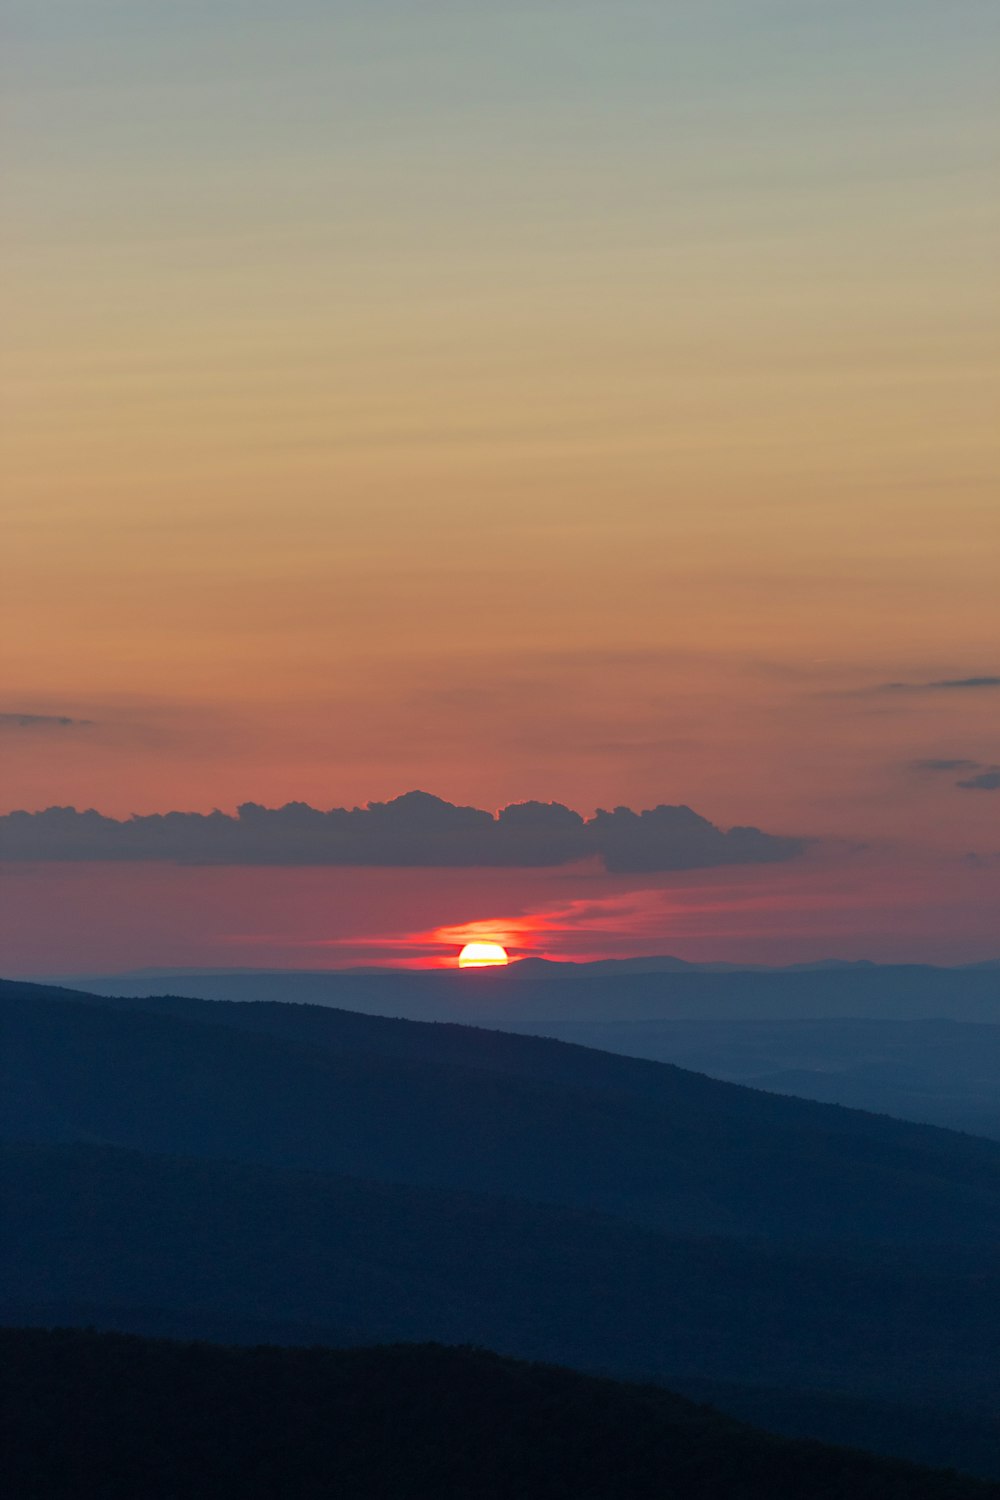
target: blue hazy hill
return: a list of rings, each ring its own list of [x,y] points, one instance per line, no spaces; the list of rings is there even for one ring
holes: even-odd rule
[[[459,973],[220,971],[152,971],[98,978],[82,986],[107,995],[150,995],[160,992],[243,1001],[294,1001],[425,1020],[451,1020],[549,1036],[631,1056],[670,1062],[732,1082],[1000,1138],[1000,965],[959,968],[832,963],[773,970],[691,965],[669,957],[573,965],[527,960],[501,972]]]
[[[483,1343],[505,1352],[672,1383],[758,1390],[775,1426],[864,1435],[891,1450],[951,1463],[946,1412],[961,1461],[1000,1474],[989,1452],[1000,1315],[995,1258],[1000,1229],[1000,1143],[718,1082],[692,1072],[533,1036],[372,1016],[315,1006],[204,1001],[185,997],[111,999],[9,982],[0,986],[3,1166],[2,1317],[9,1322],[59,1322],[254,1341],[335,1343],[411,1338]],[[906,1405],[931,1411],[932,1419],[906,1418]]]

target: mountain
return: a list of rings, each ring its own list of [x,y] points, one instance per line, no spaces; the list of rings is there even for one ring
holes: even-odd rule
[[[242,1001],[296,1001],[414,1019],[464,1021],[530,1034],[545,1035],[635,1057],[670,1062],[732,1082],[1000,1138],[1000,968],[992,964],[962,969],[835,964],[753,971],[685,965],[680,960],[655,958],[574,965],[528,959],[504,971],[456,972],[239,972],[140,974],[94,980],[94,992],[111,995],[170,993]]]
[[[963,968],[833,963],[770,970],[689,965],[672,957],[576,964],[530,959],[503,968],[480,970],[267,970],[147,971],[74,980],[75,986],[102,995],[137,996],[167,993],[216,999],[294,1001],[414,1019],[468,1021],[519,1030],[572,1022],[663,1019],[780,1020],[862,1018],[907,1021],[923,1018],[1000,1023],[1000,966],[990,965]]]
[[[639,1021],[566,1022],[558,1027],[559,1036],[588,1046],[671,1063],[755,1088],[829,1102],[1000,1139],[1000,1025],[949,1019],[888,1020],[862,1017],[857,1019],[755,1020],[670,1019]]]
[[[102,1142],[138,1150],[231,1158],[450,1189],[493,1193],[607,1212],[675,1234],[730,1234],[826,1244],[867,1239],[884,1243],[990,1245],[1000,1239],[1000,1144],[722,1083],[671,1066],[616,1056],[541,1038],[372,1017],[305,1006],[224,1004],[176,999],[113,1002],[5,984],[0,987],[0,1133],[11,1139]]]
[[[1000,1487],[860,1453],[774,1438],[660,1389],[595,1379],[554,1367],[510,1361],[480,1350],[403,1345],[362,1350],[223,1348],[83,1332],[0,1330],[5,1493],[40,1500],[134,1500],[238,1500],[312,1500],[340,1493],[354,1500],[588,1500],[731,1500],[993,1500]]]
[[[1000,1319],[995,1249],[1000,1231],[1000,1144],[718,1082],[688,1071],[531,1036],[383,1018],[312,1006],[215,1002],[179,997],[110,999],[20,984],[0,985],[0,1133],[3,1137],[1,1198],[13,1232],[0,1238],[0,1318],[10,1323],[84,1325],[270,1343],[446,1340],[694,1389],[698,1380],[768,1400],[773,1425],[861,1434],[890,1448],[951,1463],[960,1428],[972,1463],[1000,1477],[1000,1455],[987,1457]],[[928,1408],[926,1433],[904,1407]],[[943,1413],[958,1412],[951,1439]]]
[[[678,1374],[783,1387],[812,1387],[916,1404],[976,1405],[995,1394],[995,1352],[1000,1336],[996,1275],[989,1260],[970,1259],[960,1268],[940,1263],[654,1233],[614,1218],[551,1205],[190,1157],[164,1157],[89,1145],[47,1146],[0,1143],[0,1189],[15,1233],[0,1243],[0,1318],[9,1323],[72,1322],[147,1331],[146,1313],[186,1319],[191,1332],[256,1325],[256,1337],[272,1341],[268,1323],[321,1342],[436,1339],[668,1382]]]
[[[830,971],[892,973],[900,970],[942,974],[964,974],[1000,969],[1000,958],[962,965],[881,964],[871,960],[833,958],[776,965],[715,961],[693,961],[666,954],[592,960],[557,960],[534,956],[511,960],[508,972],[526,975],[581,979],[611,975],[670,973],[717,973],[798,974]],[[351,975],[437,973],[447,971],[405,970],[390,964],[368,964],[317,970],[262,970],[244,966],[214,968],[146,966],[110,975],[41,976],[31,982],[89,988],[120,982],[129,983],[161,982],[193,977],[203,980],[224,976],[299,975],[335,979]]]

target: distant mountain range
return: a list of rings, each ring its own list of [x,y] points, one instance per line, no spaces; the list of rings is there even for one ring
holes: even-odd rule
[[[775,1426],[863,1439],[918,1458],[1000,1472],[990,1452],[1000,1314],[995,1249],[1000,1236],[1000,1143],[714,1081],[692,1072],[531,1036],[383,1018],[310,1005],[222,1003],[178,996],[135,1000],[9,983],[0,985],[3,1204],[15,1231],[0,1242],[0,1315],[6,1323],[67,1323],[255,1342],[449,1341],[687,1387],[756,1391]]]
[[[318,970],[238,969],[145,969],[125,973],[43,981],[105,995],[146,996],[165,993],[223,999],[293,1001],[342,1006],[373,1014],[404,1014],[415,1019],[508,1023],[666,1019],[948,1019],[1000,1023],[1000,962],[956,968],[836,962],[768,969],[688,964],[673,957],[574,964],[531,958],[503,967],[476,970],[379,968]]]
[[[597,975],[675,973],[807,973],[828,970],[886,970],[913,969],[952,973],[965,973],[983,970],[1000,970],[1000,958],[962,965],[944,966],[920,964],[884,964],[865,959],[847,960],[834,958],[782,965],[718,962],[694,962],[671,955],[651,955],[639,957],[582,961],[549,959],[531,956],[512,960],[508,968],[526,974],[584,978]],[[326,978],[355,975],[432,973],[442,971],[404,970],[392,965],[363,965],[332,969],[263,970],[245,966],[212,968],[147,966],[110,975],[84,974],[40,977],[36,982],[86,987],[94,984],[159,979],[267,974],[288,976],[292,974]]]

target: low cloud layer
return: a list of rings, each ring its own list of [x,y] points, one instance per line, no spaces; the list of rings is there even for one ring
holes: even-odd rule
[[[9,861],[164,861],[189,864],[438,867],[550,867],[598,856],[608,872],[662,872],[725,865],[771,863],[791,859],[805,851],[808,839],[773,835],[750,826],[721,829],[685,806],[660,806],[639,813],[622,806],[587,819],[561,804],[532,802],[509,805],[496,814],[452,804],[417,790],[388,802],[324,812],[298,802],[273,810],[250,802],[239,807],[236,816],[175,812],[117,820],[67,806],[33,813],[18,811],[0,817],[0,858]]]

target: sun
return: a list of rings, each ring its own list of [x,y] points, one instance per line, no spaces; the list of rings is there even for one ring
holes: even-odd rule
[[[458,962],[459,968],[502,966],[508,964],[508,956],[504,948],[497,943],[477,941],[466,944],[459,954]]]

